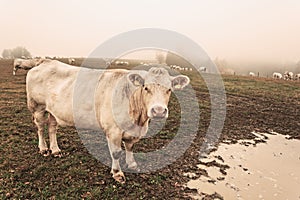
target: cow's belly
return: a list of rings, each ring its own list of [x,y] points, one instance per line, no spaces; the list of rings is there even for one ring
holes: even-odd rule
[[[57,123],[61,126],[74,126],[74,123],[72,121],[68,121],[64,119],[56,118]]]
[[[74,126],[74,122],[73,117],[72,108],[67,108],[67,106],[63,108],[62,107],[58,108],[56,107],[58,106],[52,107],[48,107],[50,106],[46,107],[47,112],[51,113],[55,118],[58,124],[58,125],[63,126]]]
[[[50,97],[49,95],[48,98],[46,102],[46,110],[54,116],[57,122],[60,126],[73,126],[74,124],[73,114],[72,105],[72,98],[70,98],[70,96],[71,94],[67,92],[68,90],[64,93],[52,93]],[[61,95],[64,94],[64,96]]]

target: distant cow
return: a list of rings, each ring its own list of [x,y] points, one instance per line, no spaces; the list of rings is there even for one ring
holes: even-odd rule
[[[45,60],[43,59],[38,58],[40,59],[33,58],[35,59],[29,59],[29,60],[17,58],[17,59],[14,60],[13,67],[13,75],[16,75],[17,70],[20,69],[28,70],[39,65],[40,64]]]
[[[250,76],[254,77],[255,75],[255,73],[253,72],[249,72],[249,76]]]
[[[273,74],[273,78],[276,79],[282,79],[282,77],[283,77],[281,73],[275,72]]]
[[[117,65],[121,65],[128,66],[129,64],[129,62],[125,61],[116,61],[115,64]]]
[[[75,59],[73,58],[68,58],[68,62],[70,65],[74,65],[75,63]]]
[[[293,80],[293,72],[290,72],[286,71],[283,76],[284,78],[284,80]]]
[[[188,85],[190,81],[188,77],[183,75],[174,76],[170,76],[167,70],[153,65],[149,71],[137,70],[130,71],[121,69],[105,70],[99,70],[75,67],[53,60],[45,62],[39,66],[29,71],[26,80],[27,102],[35,123],[38,129],[39,145],[39,149],[42,154],[47,155],[51,153],[55,155],[60,155],[61,150],[59,149],[56,138],[57,126],[74,126],[75,122],[73,107],[73,99],[78,99],[78,96],[74,97],[75,83],[80,70],[83,70],[87,81],[91,81],[92,77],[96,77],[97,85],[92,96],[87,96],[81,95],[89,88],[83,87],[79,92],[83,100],[75,114],[78,114],[82,119],[79,125],[75,124],[77,128],[88,128],[100,126],[105,132],[112,160],[112,167],[111,172],[115,180],[122,183],[125,183],[125,177],[119,165],[119,159],[121,155],[121,144],[123,139],[126,152],[126,163],[130,169],[137,169],[137,164],[133,156],[132,147],[141,137],[145,135],[148,129],[148,123],[151,118],[168,118],[168,109],[167,107],[171,91],[183,88]],[[49,151],[43,133],[44,129],[44,125],[48,125],[49,136],[50,140],[50,149]],[[89,99],[94,99],[93,103],[89,103]],[[48,121],[45,117],[45,113],[48,113]],[[95,116],[95,123],[90,121]],[[93,111],[97,114],[88,115]]]
[[[300,80],[300,73],[299,73],[294,76],[294,80]]]
[[[205,67],[200,67],[200,71],[202,72],[206,72],[207,70],[207,68]]]

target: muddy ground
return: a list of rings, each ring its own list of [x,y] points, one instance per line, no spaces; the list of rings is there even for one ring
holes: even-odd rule
[[[26,71],[18,71],[16,76],[12,76],[12,60],[0,60],[0,177],[0,199],[7,199],[107,199],[176,199],[191,198],[187,195],[195,191],[186,188],[185,185],[190,179],[182,174],[186,172],[194,172],[199,177],[206,174],[206,170],[199,170],[196,165],[199,164],[199,150],[204,140],[206,132],[210,122],[211,110],[209,92],[202,78],[196,75],[194,71],[186,73],[191,79],[198,98],[200,111],[200,122],[196,137],[187,151],[174,162],[166,167],[155,172],[138,174],[134,173],[125,173],[127,183],[122,185],[115,182],[110,176],[110,167],[106,166],[89,154],[79,138],[75,128],[58,128],[58,142],[65,155],[61,158],[43,157],[38,153],[36,128],[31,120],[31,116],[26,105],[25,79]],[[228,76],[222,76],[226,90],[227,104],[226,119],[222,133],[218,141],[229,140],[233,142],[240,139],[254,139],[250,131],[268,132],[273,131],[283,134],[288,134],[294,138],[300,139],[299,129],[300,125],[300,82],[248,77]],[[144,139],[135,145],[134,152],[148,152],[162,147],[173,139],[180,121],[180,111],[178,103],[174,97],[170,103],[170,115],[163,130],[152,138]],[[206,199],[212,199],[220,195],[216,194],[212,196],[207,196]]]

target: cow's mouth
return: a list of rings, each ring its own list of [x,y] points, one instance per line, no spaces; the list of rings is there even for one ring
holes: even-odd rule
[[[168,117],[168,108],[161,106],[155,106],[151,108],[148,116],[151,118],[156,119],[163,119]]]
[[[152,117],[151,119],[155,119],[159,120],[166,119],[168,117],[155,116],[156,117]]]

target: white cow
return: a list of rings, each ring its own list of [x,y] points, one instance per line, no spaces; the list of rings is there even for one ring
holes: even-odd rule
[[[284,80],[293,80],[293,72],[289,72],[287,71],[285,72],[283,78],[284,76]]]
[[[249,72],[249,76],[250,76],[254,77],[255,75],[255,73],[253,72]]]
[[[198,69],[202,72],[206,72],[207,70],[207,68],[205,67],[201,67]]]
[[[75,63],[75,59],[73,58],[68,58],[68,62],[70,65],[74,65]]]
[[[282,77],[283,77],[281,73],[275,72],[273,74],[273,78],[276,79],[282,79]]]
[[[34,67],[35,67],[42,63],[45,59],[38,58],[30,59],[29,60],[17,58],[17,59],[14,60],[13,67],[13,75],[16,75],[17,70],[20,69],[28,70],[33,68]]]
[[[294,80],[300,80],[300,73],[299,73],[294,76]]]
[[[137,164],[133,156],[132,147],[141,137],[145,135],[148,129],[148,123],[151,118],[168,118],[168,102],[172,90],[181,89],[188,85],[190,81],[188,77],[183,75],[174,76],[170,76],[165,69],[154,66],[148,71],[138,70],[134,70],[130,71],[121,69],[106,70],[100,70],[75,67],[56,61],[48,61],[33,69],[27,74],[26,83],[27,99],[28,107],[33,116],[34,122],[38,128],[39,146],[40,152],[45,155],[60,155],[61,151],[57,144],[56,135],[57,126],[75,126],[75,115],[80,119],[78,124],[76,124],[76,128],[89,128],[96,129],[100,126],[105,132],[112,160],[112,168],[111,172],[115,180],[122,183],[125,183],[125,177],[120,167],[119,162],[122,150],[120,145],[123,139],[126,152],[126,163],[130,169],[137,169]],[[75,87],[77,82],[80,69],[86,82],[96,81],[95,88],[86,87],[85,84],[77,84],[82,87]],[[45,125],[48,125],[48,129],[50,141],[50,149],[49,151],[43,134]],[[80,102],[76,112],[73,111],[73,98]],[[89,96],[85,96],[86,90],[90,90],[94,92]],[[80,97],[74,95],[75,88],[77,91]],[[48,121],[45,117],[45,113],[48,113]]]
[[[125,61],[116,61],[115,64],[117,65],[121,65],[128,66],[129,64],[129,62]]]

